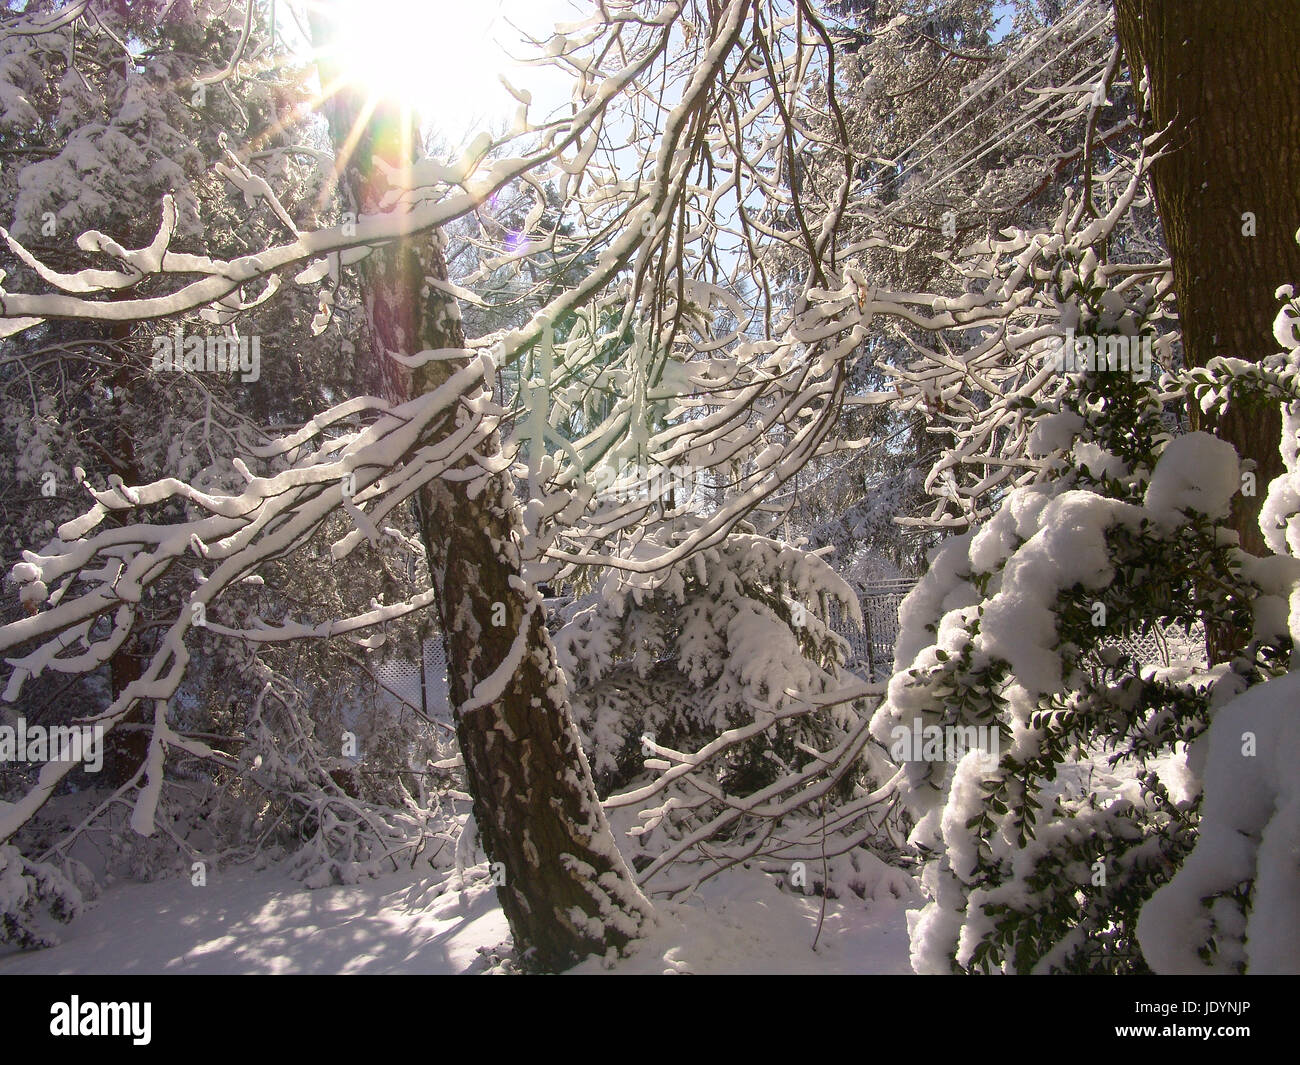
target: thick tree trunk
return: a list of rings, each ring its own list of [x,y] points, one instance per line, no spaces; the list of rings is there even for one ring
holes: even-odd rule
[[[651,921],[651,907],[634,883],[604,818],[572,718],[539,598],[519,580],[522,525],[511,479],[505,472],[492,476],[484,490],[472,495],[463,481],[439,479],[420,494],[419,517],[447,651],[450,696],[479,831],[489,859],[503,878],[498,895],[526,966],[539,970],[558,971],[587,955],[624,947]],[[398,401],[429,392],[467,364],[460,360],[436,360],[411,371],[383,354],[465,346],[456,302],[424,279],[447,279],[447,268],[438,237],[424,233],[373,252],[360,266],[370,337],[386,399]],[[391,110],[381,108],[354,132],[360,101],[343,92],[334,98],[330,118],[345,200],[359,215],[377,212],[384,183],[372,161],[379,157],[393,166],[412,157],[413,129]],[[509,678],[485,705],[474,705],[475,688],[503,667]],[[426,445],[446,436],[454,427],[454,415],[430,431]],[[489,456],[501,447],[495,435],[484,450]]]
[[[1281,284],[1300,283],[1300,102],[1300,7],[1291,0],[1114,0],[1118,34],[1137,84],[1145,71],[1147,85],[1141,99],[1151,131],[1167,129],[1168,154],[1153,166],[1155,195],[1173,265],[1175,292],[1186,357],[1190,365],[1203,366],[1217,355],[1256,361],[1279,350],[1271,329],[1279,306],[1274,294]],[[1257,520],[1268,482],[1283,471],[1279,449],[1281,422],[1277,404],[1234,402],[1216,423],[1208,423],[1194,404],[1190,412],[1194,426],[1211,430],[1256,464],[1257,492],[1236,496],[1231,521],[1244,548],[1256,555],[1267,553]],[[1222,661],[1240,639],[1228,635],[1211,641],[1211,656]]]

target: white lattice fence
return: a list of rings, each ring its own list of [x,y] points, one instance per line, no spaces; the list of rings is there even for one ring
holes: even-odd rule
[[[389,697],[428,716],[439,717],[446,708],[448,697],[446,660],[441,636],[423,641],[423,685],[419,663],[408,659],[392,659],[386,662],[376,671],[378,680]]]
[[[838,604],[832,602],[829,620],[832,628],[848,642],[851,650],[848,668],[869,680],[885,680],[892,674],[895,646],[898,635],[898,606],[917,582],[915,578],[900,578],[871,583],[859,593],[864,625],[860,629],[840,611]]]
[[[1135,634],[1121,641],[1108,641],[1110,646],[1117,646],[1127,651],[1139,662],[1145,665],[1167,666],[1179,662],[1191,662],[1202,666],[1206,665],[1205,632],[1203,624],[1197,622],[1185,633],[1181,625],[1158,623],[1146,634]]]

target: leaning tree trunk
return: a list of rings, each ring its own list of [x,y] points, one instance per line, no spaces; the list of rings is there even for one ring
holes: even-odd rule
[[[521,518],[508,472],[492,475],[482,492],[467,491],[468,480],[438,479],[419,496],[419,520],[446,645],[451,702],[477,824],[487,856],[505,878],[497,891],[525,966],[555,972],[590,954],[622,948],[651,922],[651,908],[624,863],[602,811],[572,717],[541,606],[520,579]],[[467,364],[467,360],[434,360],[412,371],[382,353],[464,348],[464,335],[455,301],[424,279],[448,279],[439,235],[426,233],[404,239],[372,252],[359,267],[371,343],[385,397],[395,403],[430,392]],[[376,213],[385,184],[373,162],[380,157],[393,167],[410,159],[417,132],[391,108],[380,108],[354,132],[356,116],[365,114],[355,93],[337,94],[329,114],[345,203],[359,215]],[[504,666],[509,680],[485,705],[468,708],[476,687]],[[434,444],[455,429],[455,411],[417,446]],[[495,433],[483,450],[488,459],[500,454],[500,441]],[[459,468],[484,473],[467,458]]]
[[[1279,350],[1271,329],[1279,307],[1274,291],[1283,284],[1300,282],[1300,111],[1300,9],[1294,0],[1114,0],[1118,33],[1136,84],[1145,70],[1147,85],[1141,101],[1152,131],[1165,129],[1168,154],[1153,165],[1155,197],[1172,261],[1176,299],[1186,358],[1190,365],[1202,366],[1218,355],[1257,361]],[[1279,448],[1281,420],[1277,404],[1236,401],[1212,424],[1191,404],[1193,426],[1211,430],[1256,464],[1256,492],[1236,496],[1230,521],[1246,551],[1259,555],[1268,553],[1257,520],[1268,482],[1283,471]],[[1244,634],[1223,634],[1211,640],[1211,656],[1218,662],[1230,655]]]

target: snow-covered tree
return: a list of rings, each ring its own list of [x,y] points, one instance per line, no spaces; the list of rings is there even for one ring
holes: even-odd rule
[[[1300,46],[1300,23],[1286,0],[1258,0],[1201,11],[1172,0],[1115,0],[1116,27],[1136,90],[1137,116],[1144,137],[1157,138],[1166,149],[1152,169],[1152,182],[1166,240],[1182,338],[1189,365],[1204,366],[1219,356],[1260,361],[1273,353],[1274,292],[1300,277],[1300,250],[1293,238],[1300,221],[1300,194],[1295,180],[1300,83],[1294,76],[1294,57]],[[1256,408],[1245,398],[1209,418],[1192,409],[1193,424],[1231,442],[1241,455],[1254,463],[1262,484],[1283,472],[1277,445],[1281,428],[1280,411],[1271,400]],[[1232,523],[1247,551],[1267,554],[1257,521],[1261,496],[1236,500]],[[1210,633],[1215,658],[1229,657],[1245,634]]]
[[[181,735],[204,737],[209,753],[183,753],[158,800],[165,831],[151,840],[128,830],[126,797],[142,782],[150,729],[138,715],[113,735],[102,772],[77,775],[72,787],[97,796],[95,814],[59,812],[27,824],[19,840],[26,853],[46,856],[35,883],[60,884],[56,866],[63,863],[86,885],[71,855],[85,852],[84,835],[95,835],[101,875],[153,876],[220,853],[225,861],[252,854],[249,838],[261,838],[265,851],[292,853],[304,878],[362,876],[380,856],[416,846],[420,826],[404,807],[415,785],[402,769],[424,770],[430,728],[391,721],[359,649],[317,642],[292,648],[231,639],[220,631],[255,616],[279,621],[326,605],[344,614],[408,581],[378,552],[303,573],[272,559],[233,591],[195,641],[198,660],[173,699],[173,725]],[[307,98],[301,65],[258,59],[269,33],[252,9],[236,13],[226,5],[141,5],[95,11],[88,23],[7,15],[5,50],[31,104],[12,109],[4,135],[13,160],[4,170],[3,202],[14,232],[44,257],[75,262],[78,229],[97,227],[138,242],[156,223],[162,195],[170,192],[188,213],[175,238],[178,250],[229,253],[273,239],[284,219],[249,211],[249,190],[270,179],[302,222],[319,224],[330,217],[318,207],[319,154],[296,140],[306,132],[294,112]],[[265,361],[252,372],[182,373],[155,366],[159,341],[217,333],[220,325],[195,314],[173,322],[46,322],[5,345],[3,449],[19,493],[5,529],[6,555],[47,539],[84,507],[85,485],[174,475],[207,492],[228,492],[244,482],[231,459],[272,442],[283,427],[308,421],[321,405],[358,390],[345,359],[353,346],[344,334],[356,301],[345,289],[336,296],[336,332],[316,339],[308,327],[316,299],[295,290],[262,313],[254,327]],[[176,572],[162,577],[123,643],[98,669],[31,679],[13,709],[30,722],[59,725],[90,717],[132,680],[161,626],[175,617]],[[385,775],[340,768],[340,736],[351,728]],[[40,768],[11,767],[0,801],[24,794]],[[10,281],[39,281],[39,265],[7,248]],[[242,52],[247,63],[237,75],[205,86],[203,77]],[[387,627],[388,647],[412,636],[399,621]],[[6,619],[25,616],[28,600],[6,603]],[[183,521],[187,506],[177,503],[168,516]],[[327,557],[327,537],[310,551]]]
[[[833,73],[859,170],[842,223],[845,251],[853,253],[868,285],[882,292],[928,293],[914,311],[965,309],[973,313],[924,321],[908,314],[881,316],[852,364],[840,434],[854,449],[814,461],[799,477],[790,519],[817,544],[868,537],[874,550],[908,569],[920,568],[924,550],[938,539],[927,527],[953,519],[926,513],[928,493],[944,500],[997,471],[974,466],[968,453],[951,465],[964,419],[997,403],[980,391],[1001,376],[948,374],[987,343],[1008,370],[1017,365],[1018,338],[1005,333],[1022,315],[1008,290],[996,295],[982,315],[970,301],[987,282],[989,247],[1010,226],[1026,232],[1053,227],[1067,188],[1089,185],[1139,146],[1125,86],[1115,77],[1119,63],[1108,2],[1016,5],[1014,21],[1004,6],[973,0],[895,0],[861,3],[830,4],[840,42]],[[1119,244],[1154,229],[1154,211],[1133,203],[1117,225],[1106,226],[1106,239]],[[837,178],[839,158],[812,152],[802,180],[814,185]],[[797,257],[797,249],[783,249],[784,261]],[[900,530],[896,518],[913,519]],[[1096,208],[1090,190],[1086,209]]]

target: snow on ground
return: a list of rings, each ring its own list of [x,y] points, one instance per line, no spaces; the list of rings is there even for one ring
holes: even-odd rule
[[[759,872],[733,870],[714,878],[686,903],[658,903],[662,928],[646,940],[634,955],[613,965],[612,972],[636,974],[740,974],[763,973],[820,974],[910,974],[905,903],[897,900],[865,902],[854,897],[829,901],[816,952],[812,950],[822,903],[821,897],[800,895],[781,890],[772,879]],[[580,973],[598,973],[611,971],[600,959],[589,959],[573,971]]]
[[[488,883],[469,874],[465,892],[454,877],[435,883],[403,873],[360,885],[307,890],[277,870],[258,872],[239,871],[209,876],[208,886],[198,889],[183,879],[121,885],[109,889],[86,915],[60,930],[62,945],[40,952],[0,954],[0,976],[35,974],[423,973],[450,974],[483,972],[495,966],[483,955],[508,942],[508,927]],[[633,956],[610,966],[594,958],[574,971],[589,973],[909,973],[905,904],[894,900],[865,903],[855,898],[829,901],[817,952],[811,950],[822,900],[788,893],[762,872],[735,869],[718,876],[686,903],[660,903],[661,927]]]
[[[464,893],[423,882],[396,875],[359,885],[308,890],[280,871],[252,873],[241,871],[209,876],[207,887],[192,887],[188,879],[118,885],[106,891],[88,913],[59,931],[62,944],[48,950],[0,956],[0,975],[34,974],[461,973],[484,967],[476,948],[491,948],[509,938],[505,919],[486,883],[471,884]]]

